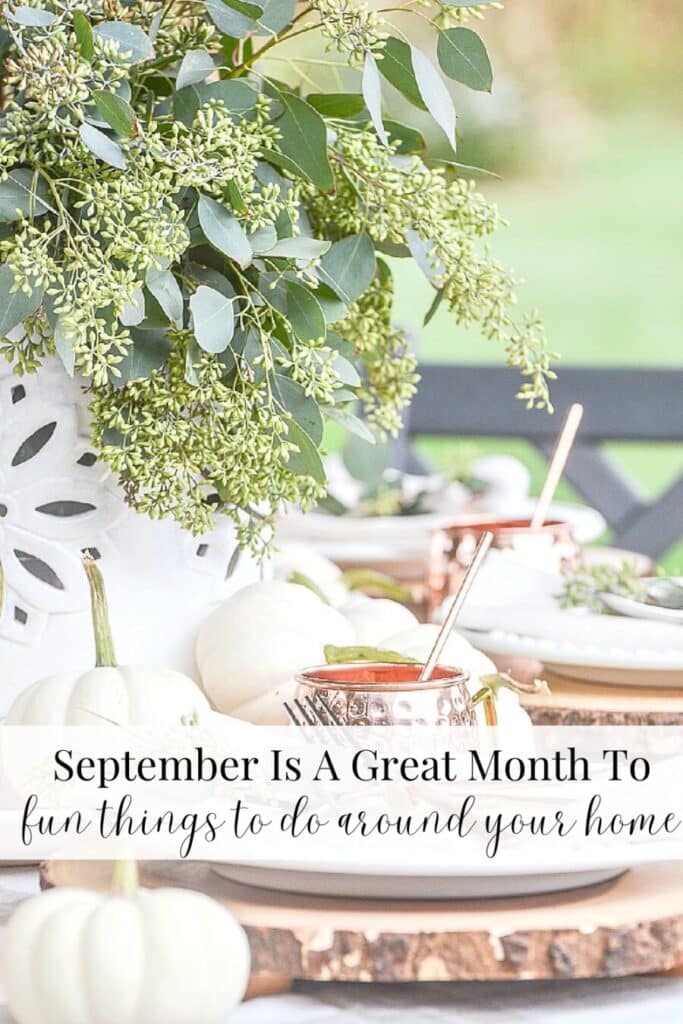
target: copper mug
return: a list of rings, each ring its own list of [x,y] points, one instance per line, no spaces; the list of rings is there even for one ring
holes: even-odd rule
[[[327,665],[308,669],[297,675],[296,697],[304,708],[311,699],[318,710],[318,718],[321,724],[376,726],[435,725],[476,726],[476,715],[467,684],[468,674],[458,668],[438,665],[429,680],[419,681],[423,666],[415,663],[378,663]]]
[[[432,535],[427,564],[427,611],[429,620],[445,598],[456,593],[472,559],[482,532],[490,531],[494,534],[491,547],[511,553],[520,564],[551,572],[573,571],[580,566],[581,550],[573,536],[570,524],[559,520],[547,520],[538,527],[531,527],[530,519],[506,519],[478,517],[470,522],[462,522],[440,528]]]

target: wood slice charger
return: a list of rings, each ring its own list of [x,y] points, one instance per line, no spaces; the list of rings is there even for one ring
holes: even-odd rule
[[[662,864],[635,868],[610,882],[569,892],[532,897],[484,901],[381,902],[302,896],[243,886],[223,880],[205,863],[146,862],[141,865],[141,884],[151,887],[178,886],[203,891],[227,906],[247,930],[252,952],[252,994],[284,990],[291,979],[379,982],[556,979],[615,976],[670,971],[683,964],[683,867],[679,864]],[[59,861],[41,865],[42,886],[75,886],[103,890],[110,886],[111,864],[100,862]]]
[[[656,675],[651,686],[605,684],[593,681],[588,676],[584,679],[570,678],[546,669],[541,662],[528,658],[507,658],[502,656],[493,659],[500,671],[508,672],[515,678],[525,683],[539,677],[547,682],[550,692],[530,695],[520,695],[520,699],[536,726],[623,726],[630,725],[683,726],[683,689],[656,685]]]

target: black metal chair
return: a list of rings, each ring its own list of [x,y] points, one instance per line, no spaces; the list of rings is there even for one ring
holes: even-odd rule
[[[657,558],[683,535],[683,473],[661,496],[649,503],[599,448],[604,441],[683,442],[683,369],[674,368],[651,369],[599,368],[561,368],[552,388],[555,416],[539,411],[527,411],[523,403],[513,398],[519,382],[514,371],[505,367],[424,364],[420,368],[422,380],[397,447],[397,466],[415,471],[424,470],[409,444],[418,436],[525,438],[548,456],[567,407],[576,400],[585,404],[584,419],[566,471],[567,478],[587,502],[600,510],[614,531],[613,543]]]

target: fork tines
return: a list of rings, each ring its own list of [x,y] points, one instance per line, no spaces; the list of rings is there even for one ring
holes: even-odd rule
[[[302,700],[295,697],[292,702],[294,709],[288,701],[282,702],[285,710],[292,722],[299,727],[319,725],[329,725],[340,726],[344,724],[331,707],[326,698],[321,695],[307,696]]]

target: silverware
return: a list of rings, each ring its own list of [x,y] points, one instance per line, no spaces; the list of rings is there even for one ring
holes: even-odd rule
[[[304,695],[303,700],[296,697],[292,701],[298,714],[293,709],[287,701],[283,702],[284,709],[293,724],[299,727],[322,725],[328,726],[332,725],[342,727],[344,723],[330,706],[324,695],[315,693],[311,695]]]
[[[453,601],[444,619],[443,623],[419,677],[419,682],[425,682],[431,678],[462,607],[476,576],[491,545],[493,538],[493,532],[483,532],[480,538],[476,550],[465,574],[461,580]]]
[[[565,468],[567,462],[583,416],[584,408],[580,403],[573,403],[569,409],[557,440],[556,446],[547,471],[546,477],[537,501],[530,525],[532,529],[536,529],[545,523],[548,510]]]

